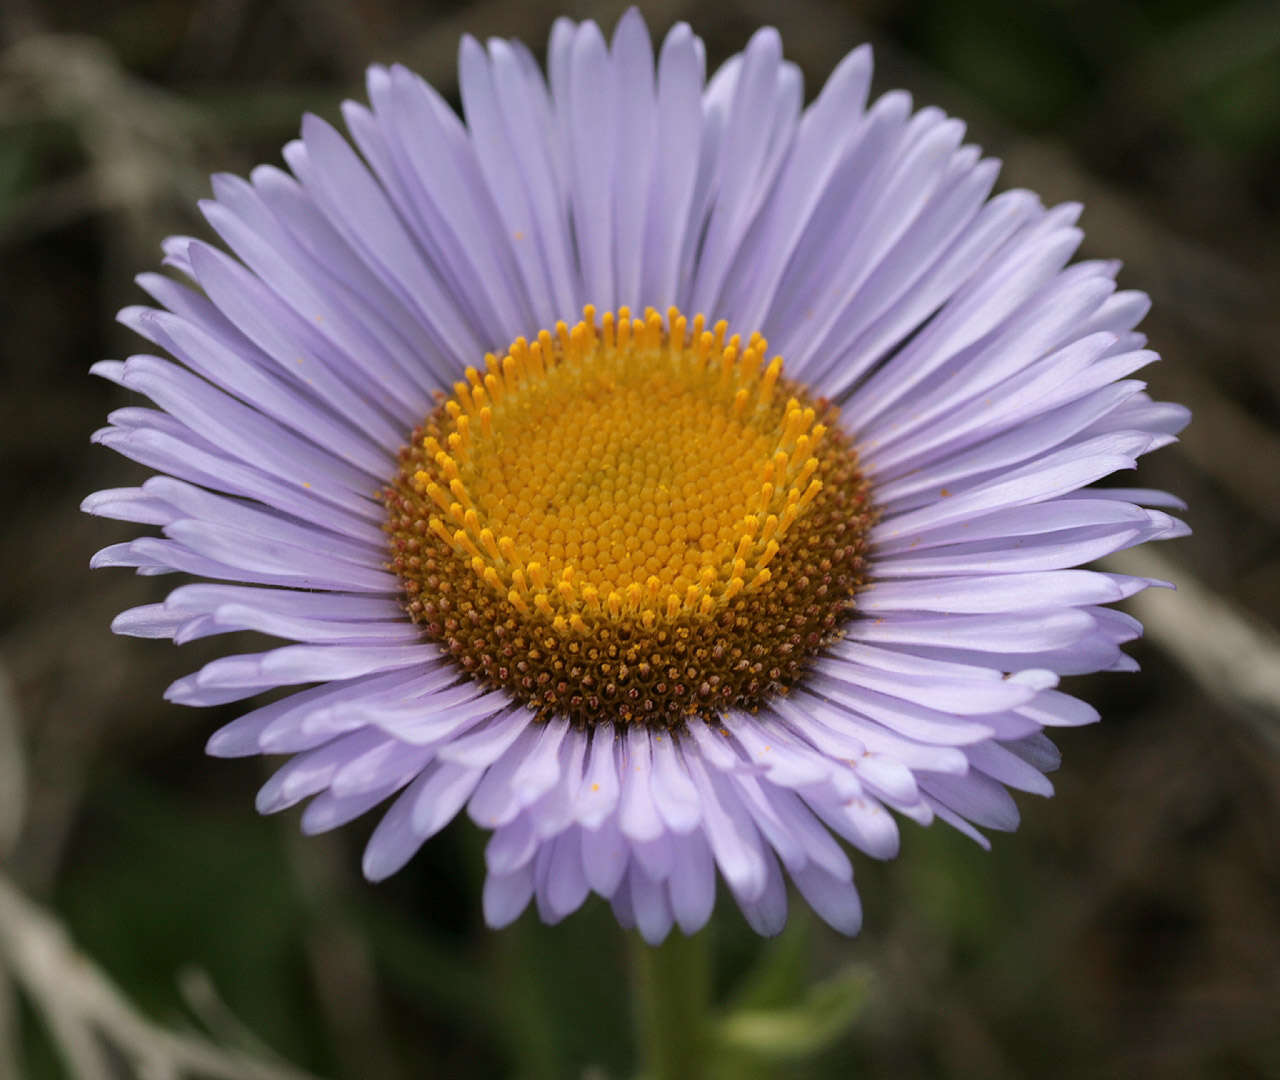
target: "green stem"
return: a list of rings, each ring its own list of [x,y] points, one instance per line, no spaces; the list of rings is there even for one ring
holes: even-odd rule
[[[674,929],[665,942],[657,947],[648,946],[637,935],[633,935],[633,980],[635,997],[638,1047],[645,1065],[644,1080],[705,1080],[708,1067],[710,1026],[709,1014],[711,973],[710,934],[706,929],[690,938]]]

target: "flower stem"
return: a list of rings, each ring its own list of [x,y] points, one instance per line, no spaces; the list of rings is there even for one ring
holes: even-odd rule
[[[688,938],[674,930],[660,947],[647,946],[638,936],[633,936],[633,978],[635,997],[638,1048],[643,1059],[645,1080],[702,1080],[707,1074],[710,1027],[709,1018],[711,970],[710,933],[704,930]]]

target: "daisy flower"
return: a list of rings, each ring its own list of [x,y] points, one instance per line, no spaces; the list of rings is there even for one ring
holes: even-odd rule
[[[1061,675],[1135,667],[1120,649],[1141,627],[1110,606],[1153,582],[1076,567],[1127,546],[1184,533],[1161,492],[1091,485],[1175,438],[1187,411],[1151,400],[1133,374],[1156,359],[1136,329],[1149,300],[1115,287],[1115,261],[1069,262],[1081,239],[1075,204],[1047,209],[1027,190],[991,195],[999,164],[964,142],[964,124],[895,90],[869,102],[870,49],[850,52],[811,104],[775,30],[763,29],[707,80],[703,43],[681,23],[655,48],[635,10],[606,39],[594,22],[554,24],[545,74],[520,42],[463,40],[459,55],[462,118],[422,79],[400,66],[370,68],[367,105],[343,104],[349,138],[310,115],[278,167],[216,178],[202,211],[226,247],[178,236],[164,245],[169,275],[138,278],[158,306],[126,308],[120,319],[165,354],[101,362],[92,370],[155,403],[118,409],[94,439],[158,472],[140,486],[90,495],[88,512],[158,526],[162,534],[104,548],[92,564],[207,578],[117,617],[116,632],[181,641],[253,629],[293,643],[216,660],[168,688],[171,702],[207,707],[310,684],[245,713],[209,739],[214,756],[289,755],[257,797],[262,813],[307,801],[301,828],[321,833],[388,803],[363,855],[367,878],[387,878],[462,810],[488,831],[485,919],[502,927],[533,901],[545,922],[563,919],[595,891],[650,942],[703,926],[722,879],[753,929],[774,935],[786,921],[787,880],[832,927],[855,934],[862,915],[846,844],[881,860],[898,852],[898,818],[945,822],[977,840],[1019,823],[1010,789],[1047,795],[1058,754],[1043,729],[1094,722],[1094,709],[1056,688]]]

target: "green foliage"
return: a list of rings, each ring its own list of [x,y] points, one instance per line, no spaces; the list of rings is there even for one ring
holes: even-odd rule
[[[25,139],[15,138],[10,140],[0,140],[0,229],[6,224],[18,206],[29,185],[33,164],[33,156]]]
[[[974,0],[964,3],[942,2],[930,4],[917,25],[924,48],[939,67],[961,81],[983,100],[1014,121],[1037,129],[1060,119],[1088,87],[1091,74],[1069,31],[1071,12],[1052,6],[1015,0]]]
[[[810,986],[795,1004],[780,1004],[775,1008],[736,1009],[721,1021],[717,1030],[717,1040],[728,1051],[766,1059],[803,1059],[817,1054],[848,1033],[867,999],[872,980],[869,972],[862,968],[853,967]]]
[[[144,1010],[157,1018],[181,1026],[191,1023],[177,985],[177,974],[193,966],[208,973],[233,1014],[246,1018],[255,1034],[288,1058],[324,1072],[331,1064],[320,1019],[308,990],[302,939],[301,900],[281,852],[280,831],[248,813],[213,813],[174,792],[132,780],[115,779],[104,784],[94,804],[96,812],[79,841],[81,852],[60,884],[60,909],[74,938]]]
[[[1280,135],[1280,111],[1275,104],[1280,98],[1280,42],[1273,53],[1228,71],[1199,92],[1190,96],[1182,109],[1189,128],[1200,138],[1238,155],[1271,151]]]

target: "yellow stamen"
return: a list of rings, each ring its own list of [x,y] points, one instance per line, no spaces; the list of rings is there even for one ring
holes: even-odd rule
[[[584,634],[596,619],[638,618],[646,628],[664,620],[708,615],[742,593],[764,588],[772,578],[768,569],[787,530],[821,490],[821,460],[811,453],[826,430],[813,407],[791,395],[781,402],[782,358],[764,362],[768,342],[759,334],[729,336],[723,319],[708,330],[705,316],[647,308],[639,319],[625,308],[599,315],[589,304],[576,325],[562,323],[485,357],[483,369],[469,366],[438,414],[439,424],[422,442],[424,456],[410,483],[444,514],[430,519],[430,531],[468,559],[477,577],[524,616],[534,611],[562,633]]]

